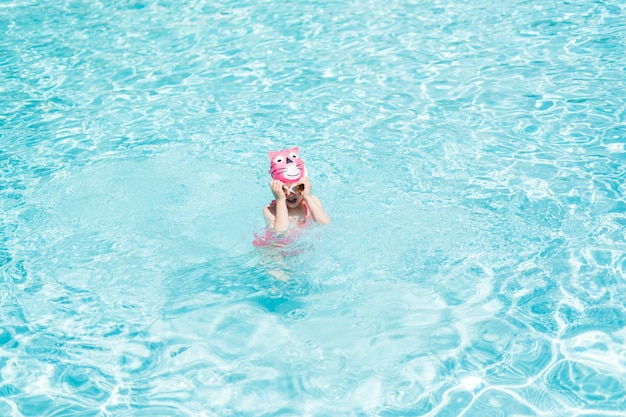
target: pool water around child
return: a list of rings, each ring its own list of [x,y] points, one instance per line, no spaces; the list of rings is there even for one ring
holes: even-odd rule
[[[618,416],[626,414],[626,253],[624,41],[626,8],[620,1],[369,1],[120,1],[25,1],[0,3],[0,396],[0,416]],[[255,233],[264,231],[263,207],[271,200],[268,152],[296,145],[306,161],[313,189],[332,218],[331,225],[309,227],[285,256],[265,252],[252,244]],[[290,279],[278,282],[270,272],[279,267]]]

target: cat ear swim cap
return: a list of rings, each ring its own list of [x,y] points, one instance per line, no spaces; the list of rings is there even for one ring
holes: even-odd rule
[[[269,152],[271,166],[269,172],[274,180],[278,180],[284,183],[292,183],[296,182],[301,178],[307,175],[304,162],[299,156],[298,147],[274,152]]]

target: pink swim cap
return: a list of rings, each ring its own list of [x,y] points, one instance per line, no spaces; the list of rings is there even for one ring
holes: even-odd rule
[[[282,181],[284,183],[295,183],[301,178],[307,175],[303,159],[299,159],[299,153],[297,145],[296,147],[275,152],[269,152],[271,166],[269,172],[273,179]]]

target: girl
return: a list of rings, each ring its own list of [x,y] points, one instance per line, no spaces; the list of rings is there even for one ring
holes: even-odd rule
[[[272,179],[270,187],[275,199],[263,209],[263,213],[268,223],[268,228],[263,235],[256,234],[253,244],[258,247],[273,248],[279,250],[264,251],[264,263],[272,268],[268,273],[280,280],[285,281],[289,279],[288,269],[283,257],[300,253],[301,249],[290,247],[298,238],[300,234],[298,229],[310,219],[320,224],[330,224],[330,219],[317,196],[312,194],[312,187],[304,166],[304,162],[299,158],[298,147],[269,153],[271,165],[270,172]]]

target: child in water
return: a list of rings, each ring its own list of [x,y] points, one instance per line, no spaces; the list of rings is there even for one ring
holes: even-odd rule
[[[268,222],[269,228],[277,235],[287,234],[291,225],[301,226],[311,217],[315,222],[325,225],[330,223],[330,218],[324,209],[318,197],[312,194],[312,189],[310,181],[306,174],[303,161],[299,158],[298,147],[270,153],[271,165],[270,172],[272,176],[270,187],[275,199],[263,209],[263,213]]]
[[[269,153],[271,165],[270,172],[272,179],[270,187],[275,199],[263,209],[263,213],[268,223],[268,228],[263,235],[255,235],[254,245],[258,247],[265,247],[271,251],[264,251],[264,264],[271,268],[267,271],[275,278],[284,282],[289,279],[289,268],[284,261],[284,257],[297,254],[300,250],[289,249],[292,243],[296,241],[300,234],[298,229],[307,223],[310,218],[317,223],[325,225],[330,223],[330,218],[324,209],[318,197],[312,194],[312,187],[304,166],[304,162],[299,158],[298,147]]]

